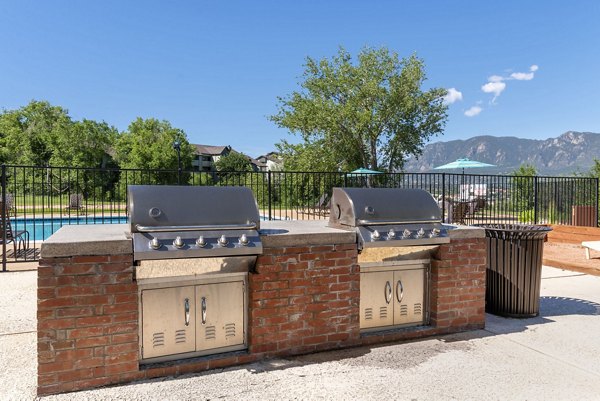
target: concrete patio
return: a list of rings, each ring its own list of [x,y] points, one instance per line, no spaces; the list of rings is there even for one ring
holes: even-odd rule
[[[544,267],[542,285],[541,313],[539,317],[524,320],[508,319],[487,315],[485,330],[439,337],[422,341],[358,348],[265,362],[174,378],[154,380],[84,392],[47,397],[42,400],[107,400],[252,399],[261,400],[304,399],[493,400],[600,400],[600,277],[552,268]],[[21,271],[0,274],[0,370],[0,400],[35,400],[36,376],[36,311],[36,271]]]

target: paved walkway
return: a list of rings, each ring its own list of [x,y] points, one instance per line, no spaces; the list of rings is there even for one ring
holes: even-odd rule
[[[426,340],[375,347],[365,347],[269,361],[193,375],[148,381],[90,391],[46,397],[42,400],[189,400],[193,399],[260,400],[338,400],[354,399],[398,400],[600,400],[600,277],[544,267],[542,286],[541,313],[539,317],[523,320],[502,318],[488,315],[485,330],[446,336]],[[35,304],[36,272],[15,272],[0,274],[0,399],[35,399]]]

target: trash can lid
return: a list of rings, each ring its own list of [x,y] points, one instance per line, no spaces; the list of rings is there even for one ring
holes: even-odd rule
[[[474,225],[485,229],[487,237],[513,239],[541,239],[545,237],[548,232],[552,231],[552,227],[537,225],[513,224],[476,224]]]

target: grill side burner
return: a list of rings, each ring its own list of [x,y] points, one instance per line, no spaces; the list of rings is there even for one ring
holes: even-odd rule
[[[248,273],[254,266],[257,255],[262,253],[262,245],[258,231],[260,223],[258,208],[251,190],[243,187],[157,186],[130,186],[128,190],[130,219],[139,295],[140,321],[140,359],[143,364],[239,350],[247,348],[247,291]]]

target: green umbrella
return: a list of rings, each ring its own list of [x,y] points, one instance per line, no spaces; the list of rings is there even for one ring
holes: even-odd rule
[[[495,165],[468,159],[469,158],[460,158],[453,162],[448,163],[441,166],[436,167],[433,169],[455,169],[462,168],[462,172],[464,175],[464,169],[467,168],[495,167]]]
[[[375,174],[383,174],[382,172],[368,169],[366,168],[359,168],[349,173],[352,175]]]

